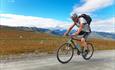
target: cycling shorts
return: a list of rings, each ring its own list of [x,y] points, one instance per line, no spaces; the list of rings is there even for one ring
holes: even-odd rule
[[[90,32],[81,31],[79,34],[80,36],[81,34],[83,38],[87,39],[88,35],[89,37]]]

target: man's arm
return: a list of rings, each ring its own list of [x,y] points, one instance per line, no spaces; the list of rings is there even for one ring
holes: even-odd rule
[[[67,35],[75,25],[75,24],[76,23],[72,24],[69,28],[64,34],[65,35]]]
[[[79,34],[82,30],[84,23],[86,23],[86,20],[83,18],[79,18],[80,25],[76,33],[72,34],[75,35],[79,35]]]
[[[82,31],[83,25],[83,23],[80,23],[80,25],[78,29],[77,28],[77,32],[73,33],[73,35],[80,35],[78,34]]]
[[[82,30],[83,26],[83,23],[80,23],[80,26],[77,31],[76,34],[79,35],[79,34]]]

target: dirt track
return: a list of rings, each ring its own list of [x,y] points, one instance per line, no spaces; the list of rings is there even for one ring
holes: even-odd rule
[[[115,50],[111,50],[107,51],[96,51],[93,56],[92,59],[91,59],[87,61],[85,61],[82,57],[77,55],[76,53],[73,58],[70,62],[66,64],[62,64],[57,61],[56,56],[56,55],[47,56],[39,57],[34,57],[22,59],[9,61],[4,61],[6,62],[2,61],[0,63],[0,70],[115,70]]]

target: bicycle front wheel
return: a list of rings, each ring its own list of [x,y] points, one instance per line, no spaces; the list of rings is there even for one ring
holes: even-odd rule
[[[67,63],[72,59],[74,52],[74,50],[71,44],[67,43],[66,43],[62,45],[61,45],[58,50],[57,53],[57,58],[59,62],[63,63]]]

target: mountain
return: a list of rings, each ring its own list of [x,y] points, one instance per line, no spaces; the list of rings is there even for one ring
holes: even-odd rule
[[[92,38],[97,38],[110,39],[115,39],[115,34],[111,33],[101,32],[97,32],[93,31],[90,35],[89,37]],[[52,30],[51,33],[55,35],[60,35],[61,36],[67,31],[65,30],[61,30],[57,29],[59,30]],[[71,34],[77,31],[73,30],[69,33]]]
[[[0,28],[8,28],[6,29],[10,28],[14,29],[27,31],[38,32],[48,33],[48,34],[62,36],[66,31],[66,29],[58,28],[52,28],[50,29],[44,28],[30,27],[14,27],[4,26],[0,25]],[[97,38],[110,39],[115,39],[115,33],[111,33],[101,32],[97,32],[93,31],[90,35],[91,38]],[[73,30],[69,33],[71,34],[75,32],[75,30]]]
[[[97,32],[93,31],[91,35],[92,36],[94,37],[108,39],[106,38],[115,39],[115,34],[113,33],[100,32]]]

